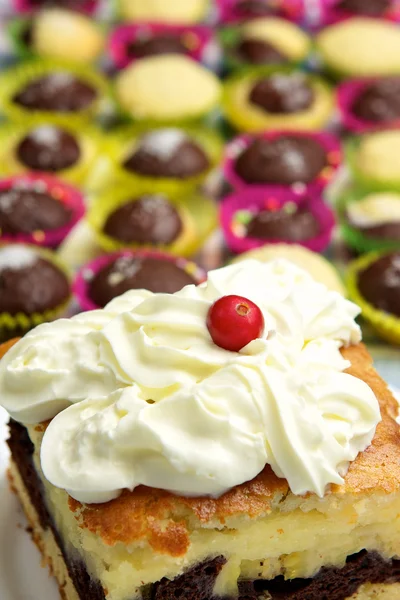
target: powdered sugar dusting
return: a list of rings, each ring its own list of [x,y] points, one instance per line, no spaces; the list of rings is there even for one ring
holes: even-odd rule
[[[10,268],[14,270],[23,269],[32,265],[38,260],[38,256],[36,252],[30,248],[19,244],[15,244],[0,248],[0,271]]]
[[[50,125],[42,125],[31,131],[30,135],[37,143],[49,146],[58,146],[60,139],[59,130],[57,127]]]
[[[9,213],[13,210],[15,204],[19,199],[19,194],[14,189],[10,189],[0,194],[0,211],[6,214]]]
[[[153,156],[158,157],[162,159],[166,159],[175,153],[179,147],[187,138],[186,134],[182,130],[175,128],[164,128],[149,133],[144,136],[141,141],[140,148]]]
[[[139,259],[133,258],[129,256],[122,256],[115,261],[114,265],[107,278],[107,282],[112,286],[115,286],[119,284],[123,281],[132,277],[139,271],[142,265],[142,261]]]

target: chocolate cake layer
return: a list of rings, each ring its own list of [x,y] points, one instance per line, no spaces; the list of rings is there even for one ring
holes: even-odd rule
[[[344,568],[323,568],[313,579],[296,579],[288,581],[281,577],[270,580],[239,581],[239,600],[257,600],[267,592],[273,600],[345,600],[357,591],[362,584],[369,583],[393,584],[400,582],[400,560],[385,561],[378,553],[362,551],[347,558]],[[9,445],[13,459],[22,477],[32,503],[38,512],[42,527],[52,529],[65,561],[70,576],[81,600],[106,600],[100,583],[92,581],[83,563],[72,558],[66,553],[64,545],[46,508],[43,493],[43,486],[36,472],[33,461],[33,447],[26,429],[22,426],[11,420]],[[213,595],[213,590],[216,579],[226,561],[225,557],[219,556],[207,560],[193,567],[172,581],[165,579],[146,587],[143,593],[143,600],[220,600]]]

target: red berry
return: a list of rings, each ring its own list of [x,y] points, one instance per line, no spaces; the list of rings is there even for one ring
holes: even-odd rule
[[[265,325],[263,315],[259,307],[254,303],[246,298],[235,295],[230,295],[219,298],[210,308],[207,317],[207,327],[214,343],[224,349],[237,352],[253,340],[259,338],[263,335]]]

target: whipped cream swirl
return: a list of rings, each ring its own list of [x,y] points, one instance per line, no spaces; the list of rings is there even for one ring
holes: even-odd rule
[[[360,331],[354,319],[360,311],[355,305],[316,282],[309,275],[284,259],[266,263],[246,261],[209,273],[207,282],[196,287],[192,285],[172,295],[132,291],[111,302],[105,309],[38,327],[20,341],[0,363],[0,398],[14,419],[27,423],[53,418],[42,441],[41,460],[44,474],[53,485],[66,489],[74,498],[84,502],[105,502],[115,497],[125,488],[132,489],[142,484],[186,495],[220,495],[230,488],[256,476],[269,463],[277,476],[286,478],[294,494],[314,492],[322,497],[328,483],[341,483],[350,462],[370,444],[380,418],[379,405],[371,389],[363,381],[343,372],[350,364],[342,358],[339,347],[360,341]],[[265,319],[265,336],[250,343],[238,353],[227,351],[214,345],[205,324],[211,303],[226,294],[241,294],[259,305]]]

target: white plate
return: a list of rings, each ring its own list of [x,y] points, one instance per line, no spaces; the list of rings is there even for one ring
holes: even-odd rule
[[[7,434],[6,426],[7,416],[5,411],[0,407],[0,596],[1,600],[59,600],[59,593],[54,580],[49,576],[47,568],[40,568],[40,554],[25,530],[27,524],[21,509],[15,496],[9,489],[6,473],[8,458],[8,453],[5,441]]]

